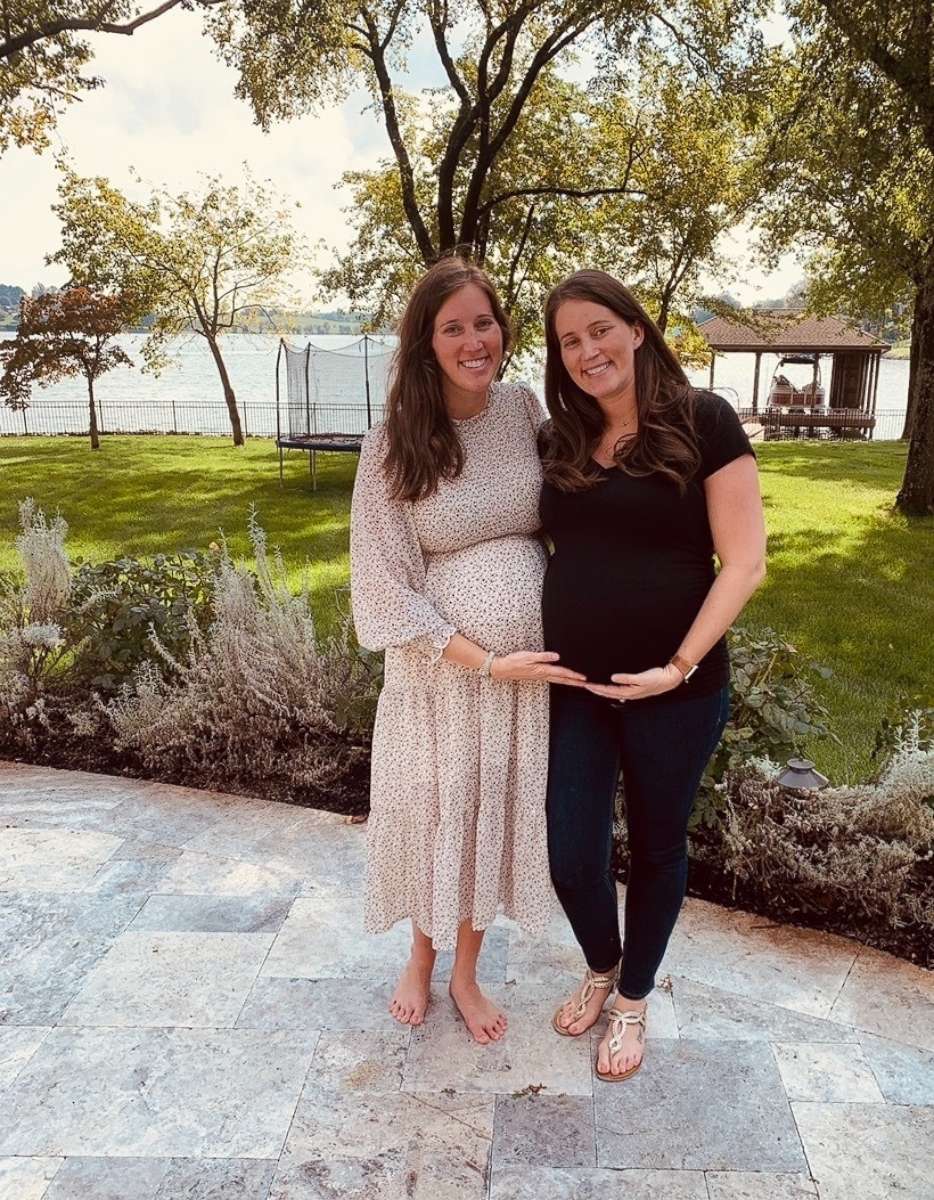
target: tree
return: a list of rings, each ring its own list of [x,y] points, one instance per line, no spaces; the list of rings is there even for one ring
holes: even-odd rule
[[[143,353],[148,369],[158,372],[167,364],[169,342],[187,333],[205,339],[220,378],[235,445],[243,445],[243,432],[236,397],[220,347],[222,335],[236,328],[243,315],[282,300],[282,275],[301,266],[302,245],[294,233],[286,204],[247,174],[241,187],[223,184],[218,177],[207,177],[200,193],[174,195],[163,189],[154,190],[147,201],[132,201],[104,178],[83,178],[64,166],[56,211],[62,223],[62,247],[47,261],[65,265],[74,281],[97,289],[122,291],[137,298],[136,320],[149,313],[154,320]]]
[[[687,314],[697,293],[700,270],[721,267],[718,237],[747,211],[754,193],[748,146],[750,105],[714,78],[694,78],[682,63],[642,48],[638,70],[609,71],[587,88],[562,78],[551,67],[542,70],[511,135],[485,180],[473,256],[491,272],[517,327],[519,349],[540,342],[543,293],[567,272],[587,263],[617,271],[632,284],[664,328],[673,312],[680,331],[693,326]],[[371,170],[346,173],[343,181],[353,196],[347,219],[357,228],[353,243],[321,277],[326,290],[344,293],[382,324],[397,309],[425,264],[414,230],[406,218],[402,181],[394,159]],[[457,102],[450,89],[431,92],[427,103],[401,92],[396,97],[401,131],[409,151],[417,202],[428,211],[435,200],[435,165],[442,155]],[[451,202],[457,212],[465,205],[470,172],[456,174]]]
[[[128,0],[100,0],[99,4],[84,0],[3,0],[0,17],[0,154],[11,144],[44,149],[61,109],[102,84],[101,78],[82,74],[93,56],[90,44],[83,34],[133,35],[138,29],[177,7],[204,9],[212,7],[219,0],[165,0],[148,8]]]
[[[214,11],[208,23],[225,59],[240,70],[239,94],[247,97],[261,126],[308,111],[357,83],[367,87],[384,125],[393,156],[378,175],[349,176],[355,202],[371,201],[357,228],[391,229],[387,216],[393,209],[396,234],[388,243],[386,261],[390,292],[398,279],[454,249],[464,249],[488,265],[498,259],[500,283],[517,285],[523,274],[523,255],[533,251],[537,230],[556,216],[598,197],[625,194],[626,183],[601,173],[599,162],[582,154],[578,139],[590,137],[574,117],[575,99],[568,104],[569,121],[556,130],[551,119],[562,103],[560,72],[585,51],[596,56],[598,78],[647,43],[679,59],[683,72],[715,76],[736,89],[747,54],[759,44],[752,20],[763,6],[756,0],[526,0],[468,0],[455,6],[444,0],[335,0],[312,7],[300,0],[261,0],[241,9],[231,2]],[[421,99],[406,95],[397,84],[406,49],[422,33],[430,41],[448,86]],[[544,132],[560,135],[543,158],[518,152],[517,144],[536,145],[538,115]]]
[[[834,299],[861,307],[878,307],[884,298],[896,303],[909,291],[912,299],[912,362],[909,388],[910,436],[908,459],[896,505],[910,516],[934,513],[934,88],[931,55],[933,12],[931,0],[845,0],[786,0],[798,49],[797,61],[775,85],[790,101],[779,107],[770,142],[773,176],[784,196],[769,216],[773,244],[787,244],[804,236],[819,253],[812,266],[818,281],[812,292],[817,303],[828,306]]]
[[[0,395],[10,408],[19,409],[27,407],[33,385],[43,386],[77,375],[83,375],[87,384],[89,401],[89,430],[92,449],[100,449],[99,432],[93,384],[105,373],[118,365],[132,365],[131,359],[113,340],[125,326],[133,306],[125,296],[96,294],[84,287],[69,287],[54,293],[50,292],[35,299],[22,297],[20,322],[15,338],[0,343],[0,360],[4,368],[0,381]]]

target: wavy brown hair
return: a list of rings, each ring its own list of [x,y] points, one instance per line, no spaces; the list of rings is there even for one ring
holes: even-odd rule
[[[387,449],[384,464],[394,498],[412,501],[434,494],[441,479],[457,479],[464,466],[463,448],[444,402],[441,373],[432,346],[435,319],[446,299],[465,286],[475,284],[485,292],[490,301],[491,313],[502,331],[504,356],[511,343],[511,327],[490,279],[482,269],[458,256],[448,256],[433,264],[419,280],[409,298],[399,326],[399,342],[394,359],[387,401],[386,431]]]
[[[627,287],[606,272],[582,269],[561,282],[548,295],[545,311],[546,344],[545,395],[550,418],[542,432],[542,454],[545,479],[564,492],[590,488],[602,478],[592,457],[605,428],[605,417],[596,399],[577,386],[564,366],[556,328],[556,314],[563,303],[570,300],[589,301],[607,307],[631,326],[640,324],[645,338],[634,352],[638,431],[634,436],[620,439],[613,450],[616,466],[629,475],[642,476],[658,473],[671,478],[683,492],[701,463],[694,422],[694,390],[664,336]]]

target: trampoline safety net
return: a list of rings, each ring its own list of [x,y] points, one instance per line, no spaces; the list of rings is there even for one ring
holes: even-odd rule
[[[280,360],[284,362],[285,393],[282,397],[285,421],[280,420],[280,437],[302,438],[325,434],[360,435],[383,418],[388,372],[392,357],[392,348],[366,335],[354,343],[336,350],[321,348],[310,343],[304,347],[293,346],[283,339],[280,345]],[[279,390],[277,374],[277,400]]]

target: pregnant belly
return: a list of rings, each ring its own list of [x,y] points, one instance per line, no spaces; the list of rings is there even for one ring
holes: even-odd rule
[[[426,593],[441,613],[463,635],[485,648],[501,654],[521,649],[538,650],[542,648],[541,613],[541,593],[545,567],[545,554],[538,541],[522,535],[482,542],[458,551],[433,556],[429,559],[426,576]]]

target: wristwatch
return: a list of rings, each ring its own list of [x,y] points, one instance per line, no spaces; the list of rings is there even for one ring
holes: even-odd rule
[[[691,664],[681,655],[675,653],[669,661],[668,665],[672,665],[680,672],[683,677],[683,682],[687,684],[698,668],[698,664]]]

